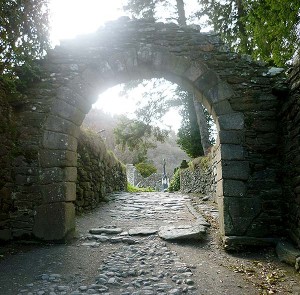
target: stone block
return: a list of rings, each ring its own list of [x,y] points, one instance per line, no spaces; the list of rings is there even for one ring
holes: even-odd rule
[[[231,226],[232,228],[232,224],[229,223],[231,223],[230,218],[227,214],[227,211],[225,216],[224,205],[224,198],[222,197],[217,197],[216,200],[218,205],[219,221],[219,228],[220,234],[224,236],[225,234],[225,228],[228,233],[228,227]],[[225,217],[226,219],[226,226],[225,223]]]
[[[223,190],[224,196],[237,197],[244,197],[246,196],[247,188],[245,182],[241,181],[225,179],[223,181]]]
[[[188,70],[186,69],[190,67],[190,61],[187,57],[183,56],[176,56],[172,54],[168,54],[170,55],[167,55],[167,59],[164,59],[164,68],[174,74],[178,76],[181,76]]]
[[[245,235],[249,227],[250,227],[256,216],[258,216],[261,211],[261,202],[259,198],[246,198],[226,197],[223,199],[224,213],[223,211],[224,217],[224,229],[225,235]]]
[[[218,162],[222,160],[243,160],[245,156],[244,153],[244,149],[241,145],[227,144],[223,144],[219,146],[220,152],[217,152],[216,155],[216,161]]]
[[[153,63],[156,65],[163,65],[164,63],[164,61],[167,57],[167,51],[162,52],[161,50],[158,54],[154,53],[154,51],[152,47],[152,45],[143,45],[137,50],[137,54],[138,62],[141,63],[151,64],[154,56],[159,60]]]
[[[247,161],[235,161],[221,160],[217,165],[217,182],[221,179],[225,179],[244,180],[248,180],[250,173],[249,162]]]
[[[228,84],[222,83],[224,82],[219,81],[218,83],[211,88],[205,92],[204,93],[207,98],[213,103],[214,107],[215,110],[217,115],[220,115],[217,111],[218,106],[217,103],[222,101],[227,100],[233,96],[234,94],[233,90],[231,88]],[[230,110],[231,108],[230,104],[229,106],[227,104],[227,109],[230,106]],[[224,105],[222,109],[223,111],[225,110]]]
[[[194,80],[194,85],[200,92],[204,94],[211,103],[216,102],[218,101],[217,97],[213,97],[211,93],[208,92],[213,90],[216,86],[216,89],[219,82],[219,81],[218,77],[214,71],[210,70],[209,70],[207,71],[195,81]]]
[[[42,149],[39,153],[39,160],[42,167],[59,167],[74,166],[74,168],[77,164],[77,153],[72,151],[66,150],[56,150]]]
[[[55,168],[44,168],[40,173],[40,183],[43,184],[49,184],[55,182],[76,182],[77,176],[77,168],[75,167],[67,167],[63,168],[57,167],[53,167]]]
[[[74,151],[74,153],[77,149],[77,140],[76,138],[69,135],[55,132],[51,131],[46,131],[44,132],[43,141],[43,146],[45,149],[66,150]]]
[[[72,237],[74,233],[75,229],[75,208],[73,203],[69,202],[60,202],[58,203],[54,203],[41,205],[36,209],[36,213],[34,222],[33,233],[35,237],[42,240],[51,241],[64,241]]]
[[[80,130],[79,126],[75,125],[74,123],[70,121],[57,116],[49,115],[45,123],[45,129],[49,131],[52,131],[65,134],[70,135],[76,138],[78,138]]]
[[[185,77],[189,80],[193,82],[200,78],[208,69],[207,70],[207,66],[199,62],[195,63],[193,63],[185,72],[183,75]]]
[[[223,245],[225,250],[229,251],[233,251],[242,250],[240,249],[246,247],[251,246],[258,247],[275,246],[278,241],[278,239],[274,238],[260,238],[248,236],[223,236],[222,239]]]
[[[220,115],[216,123],[218,126],[218,128],[220,131],[225,130],[242,130],[244,127],[244,115],[241,113],[231,113],[233,114]]]
[[[242,181],[226,179],[225,179],[217,182],[217,191],[216,189],[217,197],[225,196],[223,197],[245,197],[246,195],[247,189],[246,184]]]
[[[4,242],[8,241],[12,239],[12,234],[11,229],[3,229],[1,230],[0,231],[0,241],[4,241]]]
[[[85,116],[85,113],[84,113],[78,108],[65,102],[65,101],[57,99],[53,104],[51,109],[51,113],[52,115],[60,117],[70,121],[74,123],[75,125],[80,126],[82,123]]]
[[[221,115],[229,114],[233,113],[233,111],[230,104],[228,100],[221,100],[223,101],[218,101],[214,103],[213,102],[212,109],[212,114],[213,118],[216,118]]]
[[[57,91],[57,97],[60,98],[69,104],[75,106],[80,109],[84,114],[88,113],[91,108],[91,103],[89,103],[85,100],[83,96],[82,96],[72,88],[72,89],[62,86]]]
[[[86,107],[87,110],[89,105],[91,107],[92,103],[96,101],[99,94],[102,91],[106,90],[109,87],[103,87],[102,82],[97,85],[92,85],[83,80],[82,77],[77,76],[70,81],[68,85],[68,88],[82,97],[87,104]],[[107,75],[109,79],[113,73],[107,61],[103,61],[101,60],[96,66],[98,71],[101,72],[101,76],[106,75]],[[78,108],[79,122],[81,117],[79,104],[78,106],[76,103],[76,108]],[[86,112],[82,112],[83,116]],[[77,124],[81,126],[81,123]],[[106,72],[108,71],[109,73]],[[70,111],[72,110],[71,108]]]
[[[43,197],[43,203],[64,202],[75,201],[76,199],[76,183],[74,182],[63,182],[59,183],[54,183],[46,185],[41,186],[42,193]]]
[[[219,135],[217,139],[217,144],[225,144],[223,143],[232,144],[243,144],[245,141],[245,135],[243,131],[235,130],[220,130],[218,135]]]

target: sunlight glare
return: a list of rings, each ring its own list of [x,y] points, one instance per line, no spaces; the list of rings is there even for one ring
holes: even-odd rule
[[[59,40],[73,38],[80,34],[84,34],[96,31],[101,26],[107,21],[116,19],[125,14],[122,10],[122,0],[105,1],[103,0],[50,0],[51,33],[51,36],[54,44],[58,44]]]

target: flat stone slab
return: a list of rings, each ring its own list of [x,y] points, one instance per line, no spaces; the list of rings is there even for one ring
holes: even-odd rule
[[[197,224],[195,225],[191,225],[171,226],[164,226],[160,228],[158,234],[162,239],[167,240],[189,240],[187,239],[196,240],[202,240],[206,234],[206,227],[202,225]]]
[[[148,235],[155,234],[159,231],[158,230],[157,228],[145,227],[135,227],[137,228],[133,228],[128,231],[128,234],[131,235]]]
[[[89,233],[97,235],[98,234],[103,234],[101,233],[110,234],[120,234],[123,230],[120,228],[94,228],[89,230]]]

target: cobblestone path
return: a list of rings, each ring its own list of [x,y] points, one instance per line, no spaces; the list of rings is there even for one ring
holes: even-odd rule
[[[0,262],[0,294],[7,295],[23,294],[28,295],[55,295],[69,294],[74,295],[97,294],[113,295],[192,294],[196,295],[213,294],[259,294],[257,289],[249,282],[245,281],[239,273],[234,273],[222,265],[227,255],[218,249],[217,243],[213,240],[209,231],[204,240],[174,241],[167,241],[160,238],[157,231],[163,226],[184,226],[197,224],[208,225],[204,218],[196,212],[189,197],[181,194],[157,193],[139,193],[135,194],[122,193],[112,195],[107,203],[103,203],[100,207],[91,213],[86,214],[77,218],[77,238],[69,244],[61,245],[23,245],[23,252],[19,250],[16,255],[6,255]],[[217,217],[215,210],[208,206],[201,205],[204,210],[211,211],[212,219]]]

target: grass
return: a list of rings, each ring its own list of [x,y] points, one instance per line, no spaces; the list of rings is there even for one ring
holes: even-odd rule
[[[155,190],[153,190],[153,189],[149,187],[145,188],[141,188],[137,187],[134,186],[129,183],[127,183],[127,191],[131,193],[142,192],[155,192]]]

